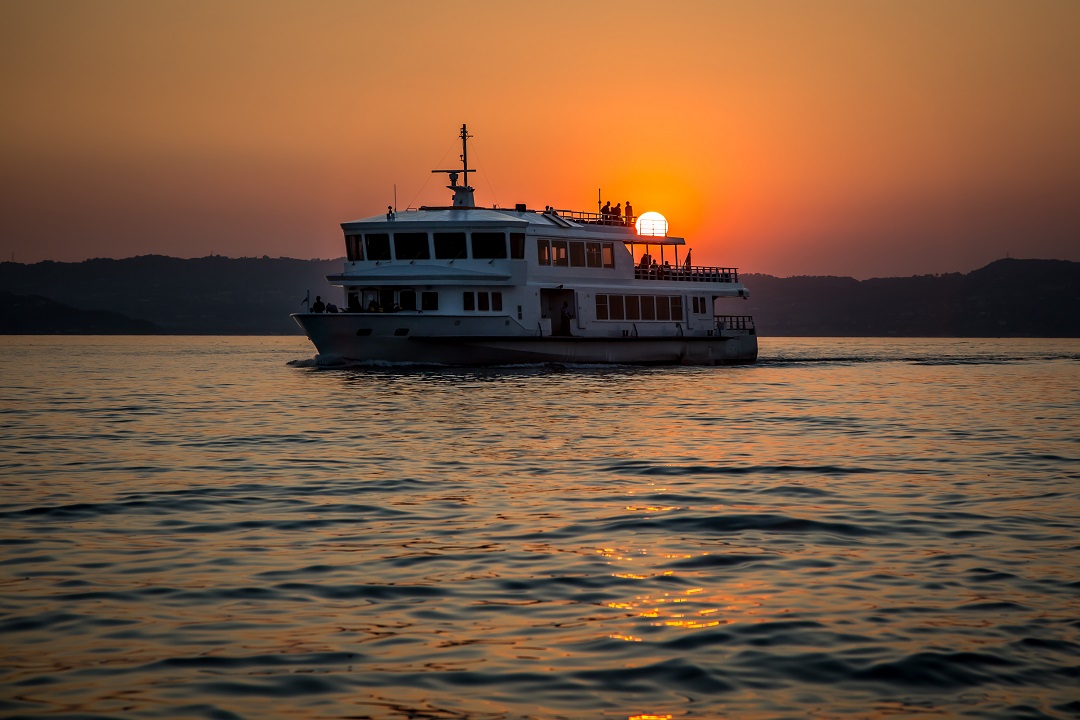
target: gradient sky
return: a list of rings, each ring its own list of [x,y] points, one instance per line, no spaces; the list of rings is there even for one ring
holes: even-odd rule
[[[28,262],[142,255],[340,257],[344,251],[339,222],[382,212],[397,192],[398,209],[450,201],[433,169],[455,165],[460,123],[469,123],[477,203],[596,210],[596,195],[667,215],[673,234],[687,237],[696,263],[734,265],[746,272],[867,277],[969,271],[1003,256],[1080,259],[1080,3],[1074,0],[741,1],[551,2],[135,0],[0,0],[0,259]]]

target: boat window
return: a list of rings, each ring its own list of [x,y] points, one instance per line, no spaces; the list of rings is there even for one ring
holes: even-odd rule
[[[585,251],[583,242],[573,241],[569,243],[570,265],[574,267],[585,267]]]
[[[625,316],[627,320],[636,320],[640,319],[640,310],[639,297],[635,295],[630,295],[625,297]]]
[[[512,259],[523,259],[525,250],[525,233],[510,233],[510,255]]]
[[[598,242],[586,242],[586,265],[589,267],[601,267],[601,244]]]
[[[655,298],[656,302],[656,320],[671,320],[669,298],[666,296],[659,296]]]
[[[417,309],[416,302],[416,294],[415,290],[410,289],[400,290],[398,303],[402,310],[411,310],[415,311]]]
[[[614,244],[610,242],[604,242],[602,245],[602,257],[603,267],[608,268],[615,268],[614,257]]]
[[[473,292],[469,291],[465,291],[463,294],[463,309],[466,311],[471,311],[475,310],[475,297]]]
[[[641,320],[656,320],[655,301],[653,296],[641,296],[640,300],[641,306]]]
[[[683,320],[682,296],[670,296],[671,314],[671,319],[674,320],[679,321]]]
[[[499,313],[502,309],[502,292],[492,292],[491,295],[491,309]]]
[[[393,310],[395,307],[395,300],[394,296],[395,294],[393,289],[381,289],[379,292],[381,309],[384,313]]]
[[[458,259],[467,257],[467,249],[466,236],[464,232],[435,232],[433,235],[435,255],[436,259]]]
[[[487,311],[490,309],[489,304],[489,294],[486,292],[477,292],[477,310],[482,311]]]
[[[596,316],[598,320],[608,320],[608,295],[597,294],[596,299]]]
[[[504,232],[472,232],[472,257],[479,259],[494,259],[507,257],[506,236]]]
[[[623,297],[619,295],[611,295],[609,298],[609,318],[612,320],[620,320],[624,319],[624,312]]]
[[[537,239],[538,259],[539,265],[544,266],[551,265],[551,250],[549,241],[546,239]]]
[[[384,233],[364,234],[366,254],[368,260],[376,261],[390,259],[390,248],[389,235]]]
[[[426,291],[421,293],[421,309],[425,311],[434,311],[438,310],[438,292],[432,291]]]
[[[364,259],[361,241],[361,236],[356,233],[351,235],[346,235],[347,258],[351,261],[361,261]]]
[[[364,289],[362,293],[362,298],[361,305],[369,312],[376,312],[380,311],[379,295],[378,290],[372,289]]]
[[[568,266],[567,241],[563,240],[551,240],[553,265],[563,267]]]
[[[428,243],[428,237],[426,232],[420,233],[414,232],[410,233],[394,233],[394,250],[397,260],[405,260],[426,259],[430,258],[430,251]]]

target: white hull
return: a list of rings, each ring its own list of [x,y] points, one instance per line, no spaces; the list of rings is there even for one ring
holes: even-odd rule
[[[630,337],[572,337],[525,334],[520,326],[514,327],[520,334],[438,334],[437,327],[446,328],[445,317],[431,323],[418,316],[403,316],[393,319],[365,314],[305,314],[293,315],[321,354],[347,362],[404,363],[469,366],[547,363],[614,364],[676,364],[709,365],[754,363],[757,357],[757,338],[754,334]]]

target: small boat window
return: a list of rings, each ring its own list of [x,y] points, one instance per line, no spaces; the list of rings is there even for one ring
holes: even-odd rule
[[[507,257],[506,234],[502,232],[473,232],[471,236],[472,242],[472,257],[478,259],[499,259]]]
[[[477,292],[477,310],[482,311],[489,311],[489,296],[487,292]]]
[[[501,292],[491,292],[491,309],[494,311],[502,311],[503,308],[502,303],[502,296]]]
[[[641,304],[641,320],[656,320],[655,300],[653,296],[641,296],[640,300]]]
[[[510,255],[512,259],[523,259],[525,251],[525,233],[510,233]]]
[[[364,260],[363,250],[361,242],[361,236],[356,233],[351,235],[346,235],[346,239],[347,257],[349,261],[360,261]]]
[[[635,295],[625,296],[625,318],[628,320],[640,320],[640,310],[639,297]]]
[[[570,260],[570,265],[574,267],[585,267],[585,250],[583,242],[575,241],[571,241],[569,244]]]
[[[679,321],[683,320],[682,296],[670,296],[671,314],[671,319],[674,320]]]
[[[569,265],[567,249],[567,241],[563,240],[552,240],[551,243],[553,265],[562,267],[566,267]]]
[[[604,242],[602,245],[602,257],[603,267],[608,268],[615,268],[614,255],[614,244],[610,242]]]
[[[667,296],[656,297],[656,319],[664,321],[672,319],[671,318],[669,299]]]
[[[436,259],[458,259],[467,257],[467,249],[466,236],[464,232],[437,232],[433,234],[435,254]]]
[[[399,291],[399,297],[398,304],[402,310],[409,310],[414,311],[417,309],[416,304],[416,294],[415,290],[409,289]]]
[[[598,320],[608,320],[608,295],[598,294],[596,297],[596,316]]]
[[[426,291],[421,293],[421,309],[425,311],[438,311],[438,292],[432,291]]]
[[[428,243],[428,237],[426,232],[413,232],[409,233],[394,233],[394,250],[397,260],[405,260],[426,259],[430,258],[430,251]]]
[[[475,310],[475,296],[473,292],[469,291],[465,291],[463,294],[463,309],[466,311],[471,311]]]
[[[586,265],[589,267],[602,267],[601,254],[601,244],[598,242],[587,242],[585,247],[586,253]]]
[[[541,238],[537,240],[538,260],[538,264],[542,266],[548,266],[552,264],[551,259],[551,249],[549,241]]]
[[[620,320],[624,319],[624,311],[623,296],[617,295],[611,295],[609,298],[609,316],[611,320]]]
[[[396,308],[394,289],[384,288],[379,291],[381,311],[385,312],[389,312]]]
[[[368,260],[376,261],[390,259],[390,248],[389,235],[384,233],[372,233],[364,235],[366,255]]]

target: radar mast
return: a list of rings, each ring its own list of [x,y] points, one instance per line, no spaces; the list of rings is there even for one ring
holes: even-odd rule
[[[470,187],[468,181],[468,173],[477,171],[468,168],[467,155],[467,138],[473,137],[467,133],[466,124],[462,124],[460,134],[462,145],[462,152],[460,156],[462,166],[462,170],[432,170],[432,173],[445,173],[449,174],[450,184],[447,188],[453,190],[453,207],[475,207],[474,188]],[[464,185],[458,185],[457,181],[460,173],[464,173]]]

